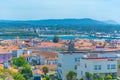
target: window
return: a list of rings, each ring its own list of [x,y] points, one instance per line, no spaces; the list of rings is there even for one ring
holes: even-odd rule
[[[98,65],[98,70],[101,70],[101,65]]]
[[[80,58],[75,58],[75,62],[80,62]]]
[[[77,62],[77,58],[75,58],[75,62]]]
[[[97,70],[97,65],[94,65],[94,70]]]
[[[83,71],[81,71],[81,75],[83,75]]]
[[[58,67],[62,67],[61,63],[58,63]]]
[[[75,71],[77,69],[77,65],[75,65]]]
[[[107,69],[110,69],[110,64],[108,64],[107,67]]]
[[[116,65],[115,64],[111,64],[111,69],[116,69]]]
[[[87,68],[87,65],[85,63],[85,68]]]
[[[4,53],[3,57],[4,61],[6,59],[6,55]]]

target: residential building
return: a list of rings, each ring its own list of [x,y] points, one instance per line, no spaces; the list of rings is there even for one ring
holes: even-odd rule
[[[77,66],[80,65],[80,60],[81,58],[85,58],[87,56],[81,52],[60,52],[62,53],[58,53],[58,57],[57,68],[57,75],[60,80],[66,80],[66,76],[67,72],[69,72],[71,70],[76,72],[77,74]]]
[[[80,62],[80,66],[78,66],[77,71],[77,76],[78,80],[80,78],[85,78],[86,74],[86,72],[90,72],[88,73],[99,75],[104,77],[108,75],[109,74],[110,74],[114,77],[117,76],[117,60],[114,58],[87,58],[85,59],[81,59]]]
[[[6,62],[4,61],[8,61],[12,58],[12,54],[10,53],[0,53],[0,64]]]

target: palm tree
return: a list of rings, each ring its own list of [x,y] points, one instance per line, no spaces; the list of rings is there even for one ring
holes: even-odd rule
[[[48,67],[44,66],[42,69],[45,75],[47,74],[49,70]]]
[[[75,80],[76,78],[76,73],[73,71],[69,71],[66,75],[67,80]]]

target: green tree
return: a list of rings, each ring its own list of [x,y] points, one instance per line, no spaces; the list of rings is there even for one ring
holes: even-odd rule
[[[66,79],[69,80],[75,80],[76,78],[76,73],[73,71],[69,71],[66,75]]]
[[[58,43],[59,41],[59,37],[55,35],[53,39],[54,44],[55,43]]]
[[[13,76],[15,80],[25,80],[24,76],[22,74],[18,73],[13,73],[12,76]]]
[[[107,75],[106,78],[108,80],[112,80],[112,76],[111,75]]]
[[[50,80],[50,76],[45,76],[45,78],[46,80]]]
[[[81,80],[85,80],[82,78],[78,79]]]
[[[25,79],[22,74],[21,74],[18,72],[13,72],[9,70],[0,69],[0,75],[0,79],[2,76],[3,79],[7,77],[3,75],[1,75],[1,74],[8,73],[15,79],[13,80],[25,80]],[[8,77],[9,77],[9,76],[8,75]]]
[[[101,76],[99,79],[100,80],[104,80],[104,77]]]
[[[46,80],[46,78],[42,78],[42,80]]]
[[[120,68],[120,64],[118,64],[118,68]]]
[[[24,57],[20,57],[18,58],[14,58],[12,59],[13,63],[13,66],[20,67],[22,67],[26,65],[27,63],[26,59]]]
[[[49,72],[49,71],[48,67],[44,66],[42,69],[45,75]]]
[[[92,76],[92,74],[88,72],[84,73],[86,74],[86,78],[89,80]]]
[[[25,79],[26,80],[30,80],[31,79],[33,75],[32,76],[32,71],[30,67],[25,67],[27,66],[23,67],[20,71],[21,75],[22,73]]]

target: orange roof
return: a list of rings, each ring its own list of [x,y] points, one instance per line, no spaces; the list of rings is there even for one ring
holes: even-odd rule
[[[29,57],[31,55],[29,54],[23,54],[20,56],[25,57]]]
[[[2,64],[0,64],[0,68],[3,69],[4,69],[4,65]]]
[[[40,75],[44,74],[41,70],[37,69],[35,70],[33,70],[33,74],[40,74]]]
[[[13,68],[14,67],[9,67],[9,71],[10,70],[14,72],[18,72],[18,70]]]
[[[57,53],[49,52],[43,52],[37,51],[33,51],[33,55],[34,54],[46,57],[57,57]]]
[[[52,48],[53,47],[60,48],[64,45],[60,43],[47,42],[43,42],[41,43],[40,43],[39,47],[51,47]]]
[[[41,69],[45,66],[49,68],[50,69],[56,69],[58,67],[55,65],[41,65],[36,67],[39,69]]]
[[[46,57],[45,60],[57,60],[57,57]]]

